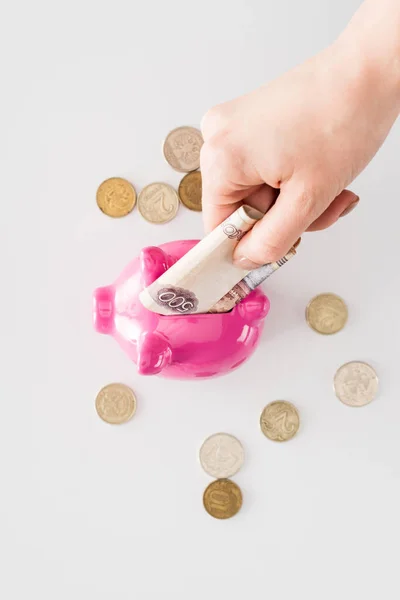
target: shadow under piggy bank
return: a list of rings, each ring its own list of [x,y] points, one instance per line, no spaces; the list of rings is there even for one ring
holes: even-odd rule
[[[131,261],[112,285],[95,289],[93,314],[95,331],[113,336],[129,357],[137,364],[138,372],[143,375],[159,374],[166,377],[182,379],[209,377],[225,374],[241,365],[255,350],[260,338],[265,318],[269,310],[269,300],[260,289],[254,291],[228,313],[212,314],[200,314],[164,316],[147,310],[140,302],[139,295],[143,288],[147,287],[196,244],[199,240],[182,240],[163,244],[158,247],[145,247],[139,256]]]

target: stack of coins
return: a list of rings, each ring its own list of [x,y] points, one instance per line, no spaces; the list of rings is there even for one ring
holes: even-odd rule
[[[203,143],[203,139],[200,131],[194,127],[183,126],[172,130],[167,136],[163,144],[163,155],[170,166],[175,170],[182,173],[186,173],[179,185],[178,192],[171,186],[162,182],[151,183],[143,188],[137,197],[133,185],[125,179],[117,177],[108,178],[98,188],[96,198],[98,206],[103,213],[111,217],[118,218],[128,215],[133,209],[137,201],[138,210],[142,217],[149,222],[157,224],[167,223],[175,217],[179,209],[180,201],[188,208],[195,211],[202,211],[202,184],[200,170],[200,151]]]
[[[244,460],[244,452],[243,447],[239,440],[232,435],[225,433],[218,433],[212,435],[205,440],[202,445],[199,452],[200,463],[205,472],[216,480],[209,484],[205,490],[203,496],[203,504],[206,511],[215,518],[220,519],[227,519],[237,514],[241,508],[243,499],[241,490],[238,485],[229,479],[239,471],[243,464]]]

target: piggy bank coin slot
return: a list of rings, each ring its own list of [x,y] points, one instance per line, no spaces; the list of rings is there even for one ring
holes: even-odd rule
[[[183,314],[179,313],[168,315],[163,315],[158,312],[158,317],[161,319],[169,319],[177,317],[181,319],[188,318],[211,318],[233,313],[237,307],[237,305],[228,311],[222,312],[195,313]]]

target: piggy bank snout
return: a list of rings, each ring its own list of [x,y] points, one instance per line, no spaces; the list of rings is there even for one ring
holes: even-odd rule
[[[94,327],[97,332],[105,334],[111,334],[114,328],[114,288],[111,286],[97,288],[94,292],[93,297],[93,317]]]

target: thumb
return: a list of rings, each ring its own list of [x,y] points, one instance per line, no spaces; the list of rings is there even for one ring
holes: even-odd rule
[[[233,258],[234,263],[244,269],[253,269],[263,264],[275,261],[283,257],[301,235],[322,212],[323,208],[315,193],[305,193],[296,185],[288,183],[281,190],[276,202],[261,220],[257,222],[236,247]]]

